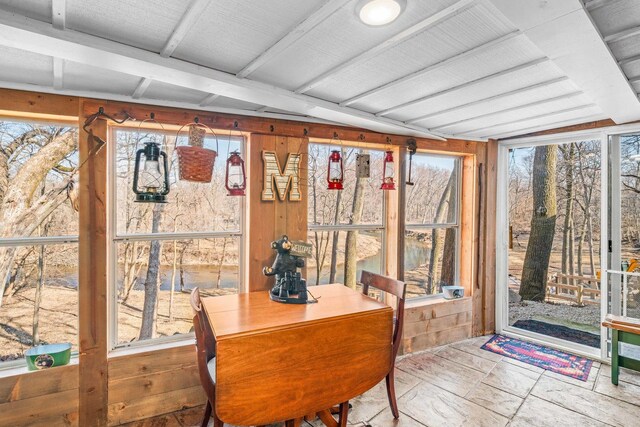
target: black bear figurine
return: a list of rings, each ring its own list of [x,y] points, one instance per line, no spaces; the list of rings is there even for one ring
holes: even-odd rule
[[[266,276],[275,276],[275,284],[270,293],[270,298],[275,301],[286,303],[301,304],[306,304],[308,301],[306,282],[301,276],[297,269],[304,267],[305,263],[304,258],[293,255],[290,252],[293,245],[285,234],[281,239],[272,242],[271,247],[277,252],[276,257],[272,266],[263,268],[263,274]]]

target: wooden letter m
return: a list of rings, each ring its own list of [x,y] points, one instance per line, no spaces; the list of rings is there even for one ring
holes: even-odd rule
[[[264,163],[264,181],[262,195],[262,200],[267,201],[275,201],[274,182],[280,201],[284,201],[289,191],[289,201],[301,201],[301,195],[299,185],[299,178],[298,174],[301,155],[298,153],[289,153],[287,159],[284,170],[280,169],[280,164],[275,152],[263,151],[262,155]]]

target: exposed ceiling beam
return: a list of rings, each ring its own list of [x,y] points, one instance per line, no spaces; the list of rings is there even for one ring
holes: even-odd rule
[[[64,70],[64,60],[56,57],[53,57],[53,88],[57,90],[63,90]]]
[[[629,28],[610,35],[604,37],[604,41],[607,43],[611,43],[620,41],[630,37],[632,37],[640,34],[640,26],[634,26],[636,27]]]
[[[481,53],[522,34],[518,31],[499,37],[489,42],[475,47],[422,69],[382,85],[352,97],[340,103],[343,106],[348,106],[365,98],[376,94],[394,87],[408,82],[441,68],[468,57]]]
[[[180,19],[161,51],[159,56],[166,57],[170,57],[188,33],[193,27],[211,1],[212,0],[193,0],[190,4],[185,12]]]
[[[590,1],[585,2],[585,7],[587,10],[592,11],[606,5],[610,5],[620,0],[592,0]]]
[[[495,95],[485,98],[459,105],[443,110],[441,110],[431,113],[406,121],[404,123],[414,124],[421,121],[434,117],[449,113],[457,110],[474,106],[489,102],[495,101],[503,98],[520,94],[532,91],[558,83],[568,81],[569,77],[561,77],[535,84]]]
[[[299,87],[295,91],[295,93],[303,93],[308,91],[317,86],[332,76],[348,68],[377,56],[386,50],[399,44],[437,24],[472,6],[476,0],[460,0],[452,5],[419,22],[360,54],[334,67]]]
[[[583,4],[580,0],[545,1],[517,0],[489,0],[497,9],[530,39],[529,40],[537,47],[584,92],[586,96],[596,102],[605,114],[617,123],[625,123],[640,119],[640,106],[636,91],[630,84]]]
[[[492,136],[493,139],[500,139],[523,136],[527,134],[535,132],[555,129],[567,126],[591,122],[608,118],[602,114],[597,114],[566,120],[523,128],[499,134]]]
[[[152,82],[152,79],[148,78],[141,78],[132,95],[133,100],[134,99],[138,99],[142,97]]]
[[[204,107],[212,105],[216,99],[218,99],[220,95],[216,94],[210,94],[208,95],[200,101],[199,105],[202,107]]]
[[[240,78],[245,78],[270,61],[300,39],[306,34],[333,14],[351,0],[327,0],[321,7],[300,23],[291,31],[278,41],[267,49],[236,74]]]
[[[523,110],[557,101],[569,99],[583,95],[583,92],[579,91],[568,93],[554,97],[541,100],[521,105],[486,113],[444,124],[430,128],[436,130],[443,129],[462,124],[468,122],[500,115],[503,114]]]
[[[489,135],[494,135],[490,132],[484,132],[489,130],[519,123],[525,123],[529,121],[558,115],[591,108],[597,107],[596,103],[591,103],[578,106],[536,115],[516,120],[511,120],[503,122],[497,123],[491,125],[469,130],[466,130],[462,133],[475,135],[479,133],[483,133]]]
[[[71,30],[61,31],[53,29],[50,24],[0,11],[0,45],[11,47],[93,66],[99,66],[104,69],[151,79],[157,81],[237,99],[282,110],[380,132],[440,139],[444,139],[442,135],[416,125],[408,125],[396,120],[377,117],[370,113],[348,107],[343,107],[331,102],[300,94],[267,84],[247,79],[239,79],[234,75],[172,58],[165,58],[152,52]]]
[[[622,67],[623,67],[631,63],[638,61],[640,61],[640,55],[635,55],[637,56],[628,57],[624,59],[622,59],[617,63]]]
[[[390,114],[400,110],[429,100],[449,93],[473,86],[483,82],[489,81],[513,73],[533,67],[548,61],[548,58],[540,58],[515,67],[514,67],[491,74],[435,93],[410,101],[391,107],[376,113],[376,116],[382,116]]]
[[[203,107],[199,107],[195,104],[184,102],[153,99],[144,99],[135,100],[130,96],[104,92],[65,89],[62,93],[66,95],[80,97],[115,101],[155,106],[160,106],[191,110],[198,110],[212,112],[279,119],[314,123],[333,124],[340,124],[312,117],[289,114],[268,112],[262,113],[257,111],[215,106]],[[53,87],[4,81],[0,81],[0,87],[8,89],[55,94],[60,94],[60,92],[54,90]]]
[[[66,28],[66,0],[51,0],[52,10],[52,23],[54,28],[62,30]]]
[[[638,83],[640,82],[640,76],[635,76],[637,77],[630,78],[629,81],[631,84]]]

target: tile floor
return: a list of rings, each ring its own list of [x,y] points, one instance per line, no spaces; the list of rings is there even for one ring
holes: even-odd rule
[[[594,362],[588,381],[584,382],[563,376],[479,349],[489,337],[480,337],[400,358],[397,363],[396,388],[401,415],[398,421],[393,420],[388,405],[384,381],[373,389],[352,401],[353,408],[349,415],[349,424],[354,426],[439,427],[549,426],[553,427],[572,426],[640,426],[640,374],[622,369],[619,387],[611,384],[609,366]],[[130,424],[129,427],[189,427],[199,425],[204,409],[200,407]],[[318,426],[322,424],[304,422],[303,427]]]

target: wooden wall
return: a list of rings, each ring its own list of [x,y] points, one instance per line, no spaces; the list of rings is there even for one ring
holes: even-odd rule
[[[92,167],[83,173],[80,236],[83,257],[81,261],[79,303],[81,356],[77,364],[41,372],[4,374],[0,371],[0,425],[116,425],[201,404],[205,401],[196,372],[194,348],[191,344],[122,356],[108,355],[106,337],[106,284],[102,251],[105,246],[104,189],[106,182],[104,158],[98,156],[92,160]],[[153,110],[158,121],[180,125],[191,122],[196,114],[203,123],[218,129],[232,129],[250,134],[246,159],[249,186],[246,202],[244,273],[247,290],[261,290],[271,286],[261,272],[263,266],[271,264],[274,255],[268,244],[285,233],[292,239],[307,240],[307,208],[306,185],[302,185],[303,201],[269,202],[260,200],[263,178],[262,150],[275,151],[283,167],[289,152],[303,153],[302,165],[306,165],[308,138],[331,139],[336,131],[342,141],[391,146],[399,160],[407,138],[345,127],[228,115],[16,91],[0,90],[0,115],[36,117],[41,120],[82,121],[102,106],[108,114],[122,118],[125,111],[139,119],[147,118]],[[409,304],[403,350],[408,352],[453,341],[491,330],[492,282],[491,269],[481,267],[492,262],[489,219],[494,217],[491,205],[491,174],[486,166],[491,160],[490,144],[459,140],[439,141],[417,138],[418,149],[463,155],[463,173],[460,276],[469,297],[455,301],[432,300]],[[402,190],[387,196],[387,275],[402,275],[402,233],[404,217]],[[99,135],[106,139],[107,124],[100,119],[92,128]],[[90,146],[86,144],[86,134],[80,133],[81,157],[88,158]],[[304,166],[300,173],[303,183],[307,172]],[[482,181],[489,190],[479,188]]]

